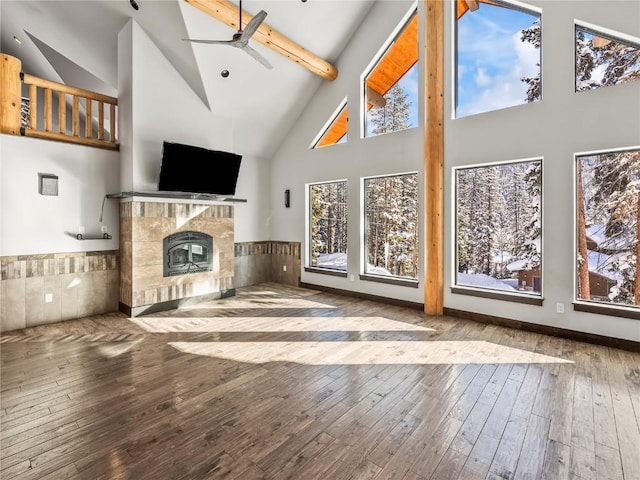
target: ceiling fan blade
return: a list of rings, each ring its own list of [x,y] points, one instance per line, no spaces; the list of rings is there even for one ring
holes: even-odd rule
[[[251,56],[258,61],[268,69],[273,69],[273,66],[258,52],[246,44],[245,46],[241,47],[239,47]]]
[[[240,40],[212,40],[192,39],[183,39],[181,40],[188,41],[193,43],[210,44],[224,44],[233,45],[239,41]]]
[[[242,38],[247,40],[253,36],[253,35],[267,16],[267,12],[262,10],[256,14],[248,23],[246,27],[242,33]]]

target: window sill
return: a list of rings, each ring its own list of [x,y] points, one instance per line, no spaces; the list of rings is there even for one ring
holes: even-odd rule
[[[325,269],[316,267],[306,267],[303,269],[307,272],[327,275],[341,277],[346,279],[348,275],[347,272],[338,270]]]
[[[419,284],[418,280],[404,279],[405,278],[379,276],[367,274],[360,274],[359,279],[365,281],[369,281],[407,287],[418,288]]]
[[[640,309],[636,309],[620,306],[611,306],[593,302],[574,302],[573,307],[574,311],[619,317],[640,320]]]
[[[543,304],[543,298],[519,294],[512,294],[495,291],[491,291],[472,288],[465,288],[457,286],[450,289],[452,293],[491,299],[531,305],[542,306]]]

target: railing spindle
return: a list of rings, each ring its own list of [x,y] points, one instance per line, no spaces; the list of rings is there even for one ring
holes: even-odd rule
[[[111,143],[115,143],[116,135],[115,137],[116,121],[116,109],[115,104],[110,104],[110,135],[109,139]]]
[[[32,84],[29,87],[30,115],[30,128],[36,131],[37,127],[37,86]]]
[[[86,138],[92,138],[92,99],[88,98],[86,98],[86,121],[85,119],[86,126],[85,131],[86,129],[86,135],[85,133]]]
[[[58,92],[59,110],[59,131],[62,135],[66,133],[66,96],[64,92]]]
[[[45,131],[50,132],[52,131],[52,90],[49,88],[45,88],[45,100],[44,104],[45,124]]]
[[[98,103],[98,121],[99,125],[98,132],[98,139],[100,140],[104,140],[104,102],[100,101]]]
[[[72,119],[73,136],[75,137],[79,136],[79,98],[77,95],[73,95]]]

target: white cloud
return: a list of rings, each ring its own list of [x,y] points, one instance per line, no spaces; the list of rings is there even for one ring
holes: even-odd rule
[[[476,74],[474,77],[475,82],[478,87],[489,87],[492,83],[492,77],[486,73],[486,69],[479,67],[476,72]]]

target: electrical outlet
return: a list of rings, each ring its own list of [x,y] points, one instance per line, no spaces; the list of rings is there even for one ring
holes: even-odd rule
[[[101,233],[107,233],[107,227],[106,225],[102,225],[101,228]]]
[[[355,280],[355,275],[351,274],[350,277],[349,276],[351,282],[354,282]]]
[[[51,293],[46,293],[45,296],[45,303],[52,303],[53,301],[53,294]]]
[[[557,303],[556,304],[556,309],[557,313],[564,314],[565,312],[565,307],[564,303],[559,302]]]
[[[286,272],[287,270],[287,266],[285,265],[283,265],[283,272]]]

